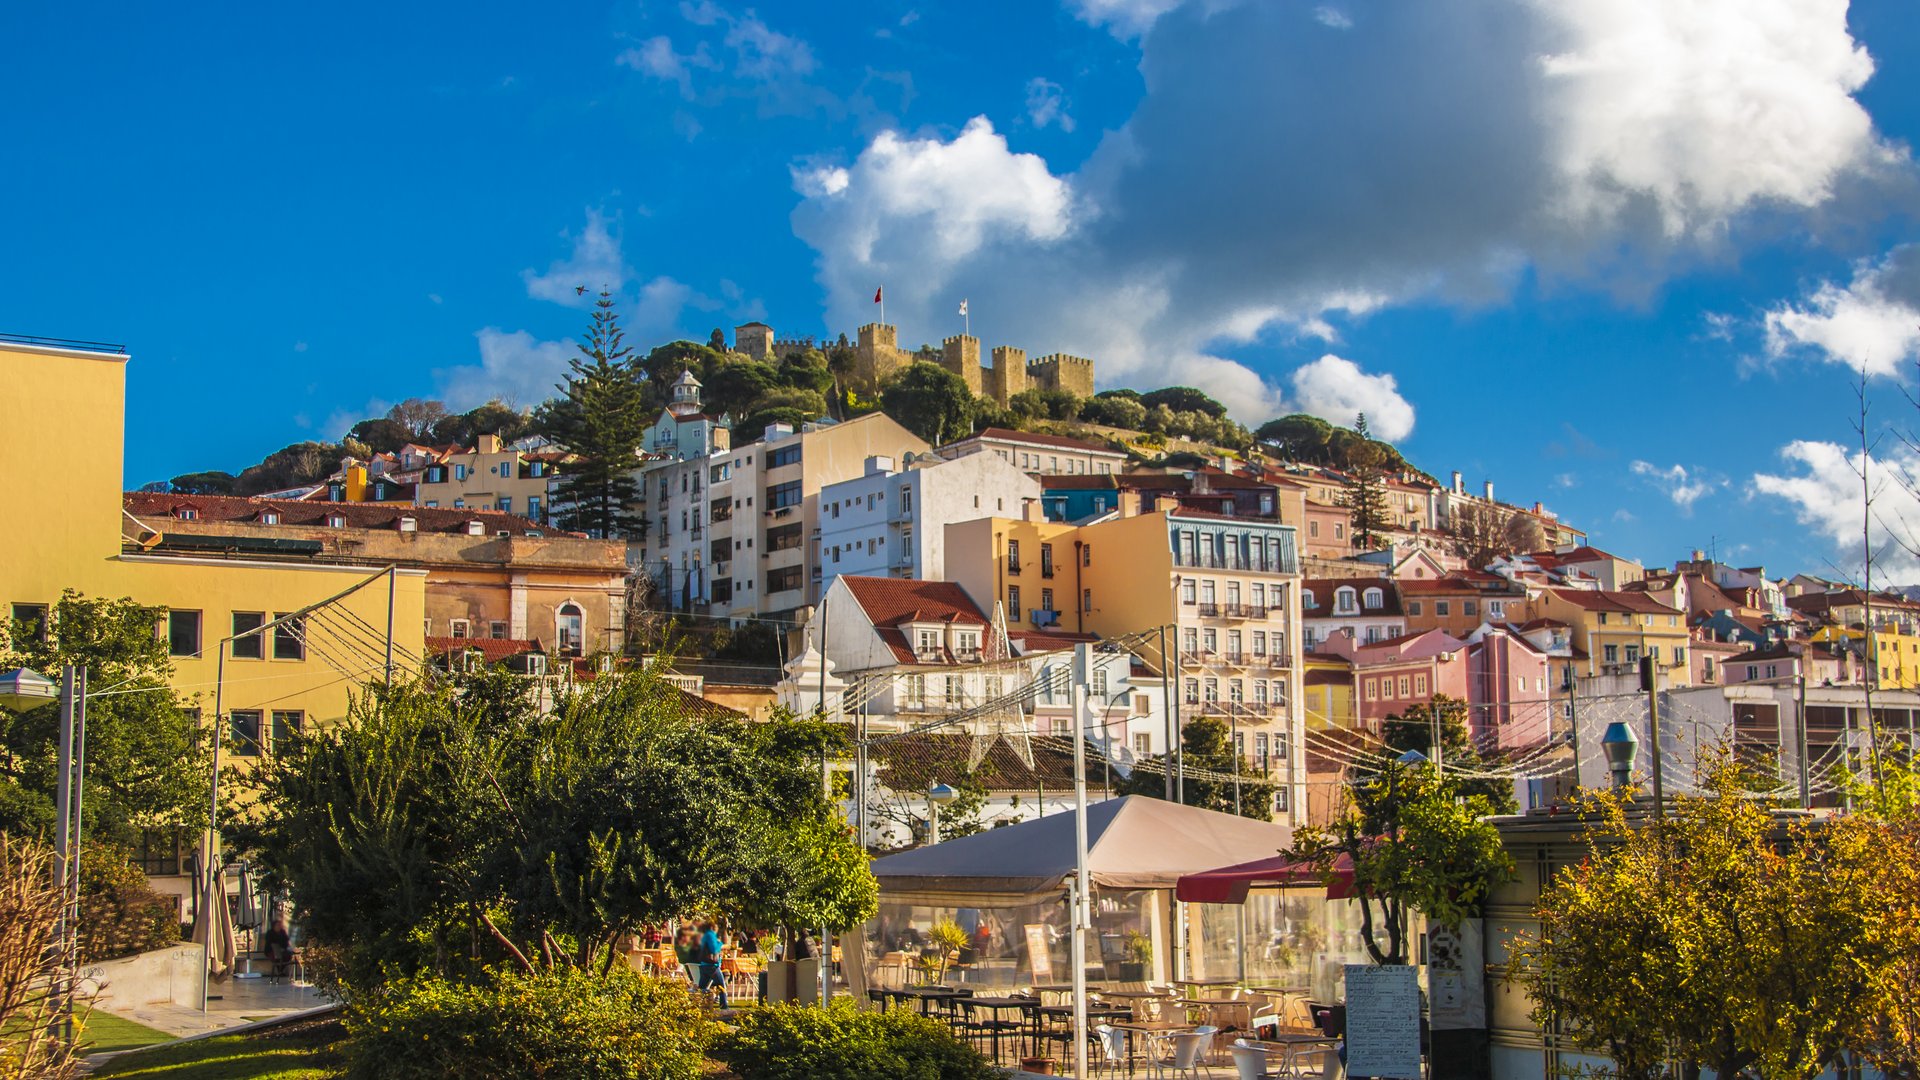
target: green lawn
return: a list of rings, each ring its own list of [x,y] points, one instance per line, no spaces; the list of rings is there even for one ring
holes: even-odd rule
[[[334,1060],[330,1048],[339,1033],[336,1025],[288,1037],[232,1036],[138,1052],[115,1058],[94,1074],[98,1077],[122,1077],[146,1080],[324,1080],[334,1074]]]
[[[105,1012],[94,1011],[86,1018],[80,1037],[82,1052],[86,1054],[133,1049],[172,1040],[175,1036]]]

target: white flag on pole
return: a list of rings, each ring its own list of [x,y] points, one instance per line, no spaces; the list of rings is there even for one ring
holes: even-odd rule
[[[958,314],[964,316],[968,316],[968,300],[963,298],[959,305]]]

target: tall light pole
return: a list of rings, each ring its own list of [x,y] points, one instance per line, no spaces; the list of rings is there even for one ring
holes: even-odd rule
[[[32,710],[57,701],[60,710],[57,744],[56,823],[54,882],[62,901],[55,932],[63,967],[55,988],[62,1001],[58,1013],[62,1037],[70,1043],[74,1034],[71,1021],[75,958],[73,948],[78,916],[80,847],[82,835],[81,798],[84,783],[86,667],[67,664],[59,684],[25,667],[0,674],[0,705],[16,711]]]

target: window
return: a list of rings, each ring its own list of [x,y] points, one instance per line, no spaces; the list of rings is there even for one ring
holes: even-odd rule
[[[1491,619],[1498,620],[1504,620],[1505,616],[1504,601],[1494,600],[1488,601],[1488,614]]]
[[[793,445],[775,448],[767,453],[766,458],[765,468],[774,469],[800,463],[802,455],[802,446],[797,442]]]
[[[264,613],[253,612],[233,612],[231,619],[232,635],[231,654],[234,659],[263,659],[265,654],[263,635],[256,633],[266,622]]]
[[[1021,573],[1020,550],[1019,540],[1010,538],[1007,542],[1007,570],[1009,574],[1017,574]]]
[[[1463,601],[1462,607],[1464,616],[1477,616],[1478,612],[1478,605],[1476,600],[1468,599]]]
[[[466,619],[449,619],[449,631],[451,638],[464,639],[471,636],[471,622]]]
[[[489,637],[496,640],[508,639],[509,634],[509,623],[505,621],[490,621],[489,626]]]
[[[556,640],[558,651],[563,655],[576,657],[582,655],[584,647],[584,613],[579,606],[569,601],[560,606],[556,614]],[[798,568],[793,571],[798,575]]]
[[[301,732],[303,724],[303,712],[296,710],[276,710],[271,713],[271,751],[277,754],[288,746],[292,738]]]
[[[1635,664],[1639,662],[1640,650],[1637,645],[1629,645],[1625,647],[1625,655],[1624,659],[1627,664]]]
[[[1182,629],[1183,639],[1183,651],[1190,656],[1197,654],[1198,650],[1198,632],[1196,628],[1188,627]]]
[[[304,617],[277,624],[273,631],[273,658],[279,660],[305,660],[304,627]],[[276,613],[276,619],[284,618],[287,613]]]
[[[231,727],[230,736],[234,746],[233,753],[237,756],[258,756],[261,751],[261,739],[262,713],[256,710],[234,710],[229,714]]]
[[[1041,543],[1040,548],[1041,573],[1044,578],[1050,578],[1054,576],[1053,547],[1051,543]]]
[[[42,642],[47,639],[49,624],[49,609],[46,605],[30,604],[13,604],[11,612],[13,635],[24,640]]]
[[[1083,544],[1080,551],[1081,557],[1081,565],[1086,568],[1091,566],[1091,544]]]
[[[1312,590],[1302,590],[1302,605],[1305,610],[1315,610],[1318,606],[1317,598]]]
[[[1369,588],[1364,592],[1363,599],[1364,606],[1369,610],[1376,610],[1384,607],[1384,595],[1383,590],[1376,588]]]
[[[1203,682],[1203,697],[1206,702],[1213,703],[1219,701],[1219,692],[1218,679],[1214,677],[1204,677]]]
[[[201,612],[172,610],[167,614],[167,632],[170,657],[198,657],[201,653],[202,622]]]
[[[1344,614],[1355,613],[1358,609],[1356,603],[1356,592],[1350,587],[1340,587],[1335,594],[1335,614]]]
[[[769,508],[775,510],[797,506],[803,501],[802,483],[797,480],[770,487],[767,492],[767,504]]]
[[[1192,579],[1184,579],[1181,586],[1181,600],[1183,604],[1194,605],[1197,601],[1197,583]]]
[[[1450,602],[1443,600],[1436,600],[1435,605],[1436,617],[1446,617],[1450,615]]]
[[[1020,585],[1009,585],[1007,589],[1007,604],[1014,622],[1020,621],[1022,611]]]
[[[800,523],[789,524],[767,530],[768,551],[781,551],[799,549],[803,543]],[[749,549],[752,542],[748,540]]]
[[[916,653],[923,655],[933,654],[939,652],[939,631],[931,629],[919,629],[916,633]]]
[[[1315,520],[1308,522],[1309,538],[1319,538],[1319,522]]]
[[[1091,674],[1091,694],[1097,698],[1103,699],[1109,694],[1107,670],[1103,667],[1097,667]]]
[[[1199,700],[1199,688],[1197,680],[1190,678],[1184,680],[1183,693],[1183,701],[1187,704],[1197,704]]]
[[[1746,670],[1746,678],[1750,681],[1758,678],[1758,665],[1747,665]]]
[[[1147,733],[1134,733],[1133,738],[1133,750],[1136,758],[1144,758],[1152,755],[1152,742],[1151,735]]]
[[[926,697],[924,675],[907,675],[904,682],[903,690],[906,706],[911,709],[919,709],[924,708]]]
[[[1414,676],[1413,684],[1414,695],[1417,697],[1423,697],[1427,695],[1428,691],[1428,678],[1426,674],[1419,673]]]
[[[1086,612],[1092,612],[1094,609],[1091,589],[1083,589],[1082,602],[1082,610]]]
[[[1365,699],[1368,701],[1374,701],[1378,699],[1378,680],[1370,678],[1365,681]]]
[[[1254,738],[1254,757],[1256,765],[1264,770],[1268,764],[1270,741],[1269,734],[1264,732],[1256,732]]]
[[[1672,650],[1672,666],[1681,667],[1685,666],[1686,661],[1684,648],[1676,645]]]
[[[1204,651],[1209,654],[1214,654],[1217,650],[1217,630],[1208,628],[1203,631],[1202,639]]]
[[[1256,630],[1251,633],[1251,654],[1257,657],[1266,655],[1266,632]]]
[[[184,842],[184,830],[169,828],[143,830],[133,861],[148,876],[170,876],[182,873]]]
[[[765,589],[769,592],[778,592],[799,589],[802,585],[802,569],[796,566],[768,571]]]
[[[1041,609],[1051,612],[1057,611],[1054,600],[1054,591],[1050,588],[1043,588],[1041,591]]]
[[[1402,698],[1406,698],[1410,696],[1410,680],[1409,676],[1403,675],[1398,677],[1398,696]]]

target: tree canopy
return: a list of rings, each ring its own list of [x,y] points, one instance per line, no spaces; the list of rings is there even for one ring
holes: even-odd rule
[[[1226,417],[1227,407],[1196,388],[1184,386],[1174,386],[1154,390],[1140,395],[1141,404],[1150,409],[1158,405],[1165,405],[1174,412],[1200,412],[1216,419]]]
[[[916,435],[935,446],[970,434],[974,399],[961,378],[935,363],[916,361],[900,371],[881,393],[882,407],[887,414]]]
[[[649,420],[645,391],[640,383],[611,296],[603,291],[596,303],[589,329],[578,346],[581,356],[572,360],[570,374],[559,387],[563,396],[544,405],[539,422],[547,435],[575,455],[558,481],[552,512],[560,527],[606,538],[645,535],[646,519],[632,510],[640,494],[634,475]]]
[[[1182,762],[1186,774],[1180,802],[1226,813],[1235,813],[1237,772],[1239,815],[1260,820],[1271,820],[1276,784],[1241,760],[1232,746],[1229,722],[1217,716],[1201,716],[1183,721],[1181,735]],[[1137,767],[1125,778],[1115,783],[1117,794],[1165,798],[1165,771],[1178,767],[1167,757],[1155,757],[1148,768]]]
[[[1387,716],[1382,739],[1392,757],[1413,749],[1442,765],[1442,770],[1458,768],[1470,771],[1482,770],[1488,763],[1474,743],[1468,725],[1467,702],[1441,694],[1426,702],[1414,703],[1398,714]],[[1456,778],[1457,785],[1464,793],[1484,796],[1497,813],[1517,812],[1518,805],[1511,780],[1498,779]],[[1434,751],[1434,733],[1437,728],[1440,735],[1440,753]]]

